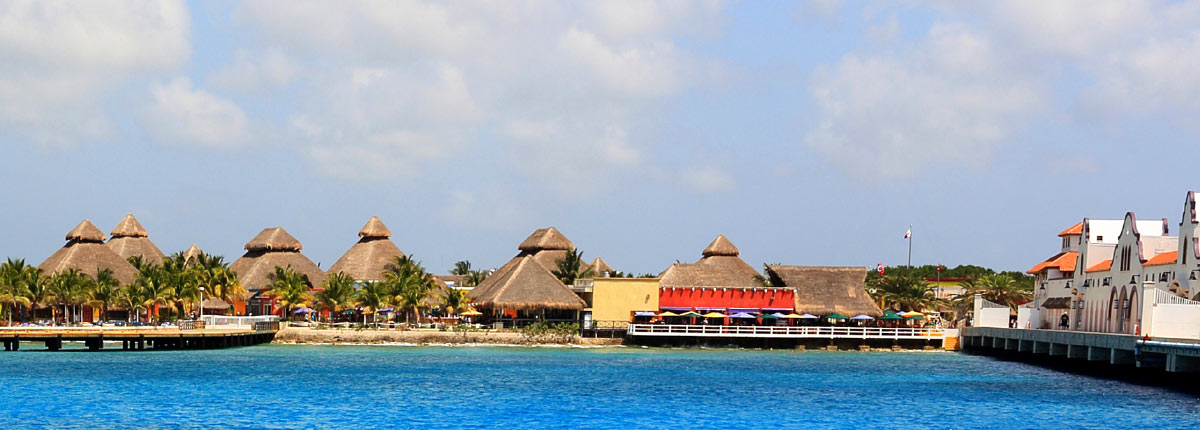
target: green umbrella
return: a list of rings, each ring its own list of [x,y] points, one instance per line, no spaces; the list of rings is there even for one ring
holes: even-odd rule
[[[888,309],[880,319],[881,320],[902,320],[903,318],[894,312]]]
[[[913,320],[924,320],[924,317],[920,315],[915,315],[911,317],[907,317],[906,319]]]
[[[702,317],[702,315],[693,311],[689,311],[679,315],[681,317]]]
[[[829,315],[825,318],[830,319],[848,319],[848,317],[844,315],[838,314],[840,313],[834,313],[836,314]]]
[[[765,319],[777,319],[778,317],[776,315],[764,313],[760,315],[760,318]]]

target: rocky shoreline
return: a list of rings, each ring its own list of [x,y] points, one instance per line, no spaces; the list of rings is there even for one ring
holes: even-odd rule
[[[288,327],[280,330],[276,335],[272,343],[277,344],[366,344],[439,345],[519,345],[524,346],[543,345],[608,346],[623,345],[623,338],[586,338],[576,337],[565,343],[555,339],[529,339],[518,332],[487,330],[461,332],[419,329],[415,330],[329,329],[319,329]]]

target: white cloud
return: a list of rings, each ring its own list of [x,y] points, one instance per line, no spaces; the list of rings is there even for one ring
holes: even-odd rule
[[[646,143],[630,133],[638,111],[705,78],[711,67],[676,45],[676,35],[709,34],[720,25],[721,2],[665,0],[586,4],[387,1],[359,3],[356,8],[344,8],[318,2],[249,2],[236,13],[244,23],[256,28],[254,44],[284,49],[301,71],[289,81],[301,99],[290,116],[295,139],[325,172],[376,170],[393,175],[416,175],[427,162],[449,159],[487,141],[512,170],[571,196],[581,186],[596,186],[621,177],[623,170],[645,162]],[[252,64],[243,67],[236,62],[228,67],[233,75],[254,75]],[[374,163],[349,165],[364,157],[374,157]],[[266,54],[252,51],[245,56],[258,59]]]
[[[986,158],[990,149],[1010,135],[1016,120],[1041,105],[1039,82],[1014,71],[988,40],[960,25],[935,25],[924,39],[903,52],[868,55],[848,55],[832,67],[823,68],[814,74],[811,87],[819,108],[817,126],[805,136],[804,142],[827,158],[857,173],[874,177],[907,177],[937,162],[978,162]]]
[[[279,51],[273,50],[257,55],[243,49],[236,52],[234,62],[214,72],[208,77],[208,81],[211,85],[231,91],[248,92],[268,91],[288,85],[298,73],[298,65],[286,55]]]
[[[115,129],[101,105],[114,89],[136,76],[177,67],[190,56],[190,48],[187,36],[190,18],[183,3],[178,1],[151,1],[129,2],[106,1],[76,2],[54,1],[8,1],[0,4],[0,91],[0,135],[9,135],[17,140],[67,146],[86,141],[108,139]]]
[[[245,142],[249,134],[248,120],[242,110],[234,103],[200,89],[193,88],[189,78],[176,78],[167,84],[153,84],[150,89],[152,101],[149,106],[145,118],[144,124],[158,139],[167,143],[180,143],[224,147],[236,146]]]

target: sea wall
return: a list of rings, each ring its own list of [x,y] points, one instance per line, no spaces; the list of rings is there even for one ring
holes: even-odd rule
[[[463,332],[427,330],[318,329],[290,327],[281,330],[276,335],[273,343],[282,344],[404,344],[427,345],[465,344],[521,345],[546,345],[563,343],[548,339],[530,340],[518,332],[504,331],[471,331]],[[575,337],[568,344],[593,346],[610,345],[619,345],[623,343],[623,338],[587,338]]]

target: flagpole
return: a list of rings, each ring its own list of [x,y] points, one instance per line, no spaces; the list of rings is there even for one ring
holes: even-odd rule
[[[911,223],[909,227],[908,242],[908,267],[911,271],[912,266],[911,262],[912,244],[912,237],[911,230],[912,226]]]

